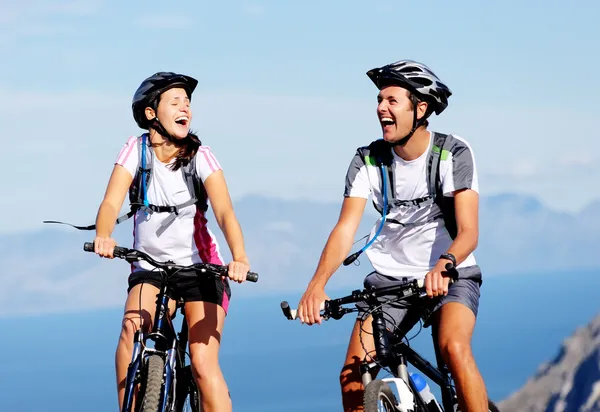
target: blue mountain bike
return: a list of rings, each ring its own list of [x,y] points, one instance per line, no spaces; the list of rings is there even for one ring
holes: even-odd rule
[[[135,332],[132,359],[127,371],[125,391],[122,412],[181,412],[185,411],[200,412],[200,394],[193,376],[189,362],[189,356],[186,350],[188,341],[188,326],[186,321],[183,302],[177,301],[175,313],[171,314],[169,310],[170,290],[173,286],[171,280],[175,275],[193,278],[201,275],[212,276],[228,276],[228,266],[202,263],[187,266],[177,265],[170,261],[158,262],[145,253],[134,249],[115,247],[113,255],[131,263],[143,260],[155,267],[161,275],[162,280],[157,298],[152,330],[146,333],[139,329]],[[179,307],[183,317],[180,332],[176,333],[172,321]],[[250,271],[245,279],[252,282],[258,282],[258,275]],[[94,252],[94,243],[86,242],[83,249],[87,252]]]

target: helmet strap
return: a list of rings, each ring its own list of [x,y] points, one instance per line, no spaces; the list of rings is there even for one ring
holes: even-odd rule
[[[421,119],[417,119],[417,105],[420,101],[412,93],[410,97],[413,105],[413,126],[409,134],[404,137],[398,141],[390,144],[391,147],[400,146],[405,146],[410,139],[413,135],[416,130],[426,121],[430,114],[425,114]]]
[[[155,116],[150,122],[151,127],[155,129],[159,134],[169,141],[169,142],[174,143],[177,141],[172,135],[168,133],[157,117]]]

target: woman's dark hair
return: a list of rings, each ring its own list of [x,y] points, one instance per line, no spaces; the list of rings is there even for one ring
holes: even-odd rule
[[[172,140],[172,143],[178,147],[178,151],[174,162],[168,166],[171,170],[175,171],[182,167],[186,165],[193,159],[202,143],[196,134],[191,131],[187,135],[184,139],[178,140]]]

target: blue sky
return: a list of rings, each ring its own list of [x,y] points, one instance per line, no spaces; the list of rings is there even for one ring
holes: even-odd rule
[[[188,73],[201,81],[193,100],[195,128],[223,165],[234,199],[252,193],[340,202],[345,171],[356,147],[381,136],[375,114],[376,90],[365,75],[367,69],[406,57],[426,62],[454,91],[448,110],[431,122],[433,129],[466,137],[475,151],[483,196],[506,191],[533,194],[555,209],[577,211],[599,195],[600,157],[596,149],[598,122],[594,108],[598,106],[600,59],[597,52],[599,3],[591,1],[565,2],[547,1],[486,3],[473,1],[420,3],[403,1],[182,1],[175,3],[152,1],[139,2],[91,1],[0,0],[0,114],[0,132],[6,153],[0,167],[2,193],[8,193],[10,201],[0,202],[1,233],[39,228],[43,219],[66,219],[78,223],[92,223],[117,152],[130,135],[139,133],[130,113],[131,96],[143,78],[161,69]]]

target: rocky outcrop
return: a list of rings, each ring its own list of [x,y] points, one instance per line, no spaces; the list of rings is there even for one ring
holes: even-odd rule
[[[560,350],[555,359],[541,366],[534,377],[530,378],[522,388],[515,392],[499,404],[500,412],[589,412],[600,411],[600,314],[585,327],[578,328],[575,333],[564,341]]]

